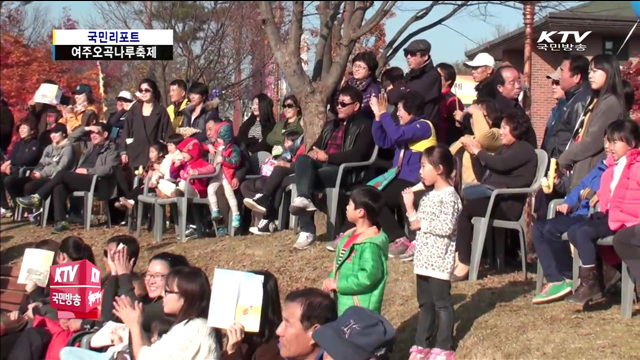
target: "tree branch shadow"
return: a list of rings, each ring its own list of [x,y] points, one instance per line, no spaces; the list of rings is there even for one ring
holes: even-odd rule
[[[3,243],[7,242],[13,239],[15,237],[10,235],[8,236],[4,236],[0,237],[0,244]]]
[[[27,243],[22,243],[11,247],[3,251],[0,256],[0,265],[6,265],[23,256],[25,249],[34,247],[37,242],[25,242]]]
[[[478,290],[465,302],[458,307],[455,311],[455,317],[458,321],[455,327],[454,334],[454,347],[456,348],[461,340],[468,334],[476,320],[495,309],[498,304],[511,302],[521,296],[534,290],[535,284],[530,281],[511,281],[499,287],[485,287]]]
[[[456,293],[452,294],[453,302],[455,310],[454,315],[455,322],[454,327],[454,350],[458,347],[459,342],[469,333],[475,321],[495,309],[498,304],[510,302],[525,294],[533,291],[535,284],[530,281],[512,281],[501,286],[497,287],[486,286],[479,289],[469,297],[463,293]],[[409,350],[414,344],[414,339],[417,326],[418,313],[417,312],[402,323],[396,330],[396,345],[391,357],[391,359],[404,360],[408,358]]]

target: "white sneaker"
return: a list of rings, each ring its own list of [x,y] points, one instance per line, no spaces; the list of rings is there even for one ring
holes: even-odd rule
[[[301,250],[308,248],[316,239],[316,235],[311,233],[303,232],[301,232],[298,238],[298,239],[294,245],[294,248]]]
[[[299,216],[307,212],[313,212],[317,211],[316,207],[314,206],[313,202],[306,198],[302,197],[297,197],[291,202],[290,209],[290,213],[295,216]]]

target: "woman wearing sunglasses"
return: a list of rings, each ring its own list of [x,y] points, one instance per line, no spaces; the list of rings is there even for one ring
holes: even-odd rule
[[[143,79],[139,84],[137,95],[138,99],[131,107],[129,111],[130,114],[125,121],[125,125],[120,134],[119,146],[122,164],[128,164],[134,169],[147,165],[148,161],[148,155],[150,146],[159,140],[166,141],[168,137],[174,133],[170,118],[165,107],[161,103],[161,94],[157,85],[152,79]]]

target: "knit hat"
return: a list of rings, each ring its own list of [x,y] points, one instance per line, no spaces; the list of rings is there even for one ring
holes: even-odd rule
[[[224,122],[219,125],[216,137],[217,139],[221,139],[225,145],[230,144],[233,140],[233,129],[231,125],[231,124]]]
[[[202,155],[202,145],[197,139],[193,138],[187,138],[180,143],[177,147],[179,151],[186,153],[191,156],[193,160],[201,159]]]
[[[334,321],[321,326],[313,333],[312,337],[324,351],[337,360],[368,360],[372,358],[389,352],[393,349],[396,339],[395,330],[388,320],[376,313],[364,307],[352,306],[344,311],[342,315]]]

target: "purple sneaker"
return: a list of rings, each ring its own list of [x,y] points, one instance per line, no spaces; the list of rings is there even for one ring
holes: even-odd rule
[[[389,258],[399,257],[400,256],[406,252],[409,248],[411,244],[411,242],[407,237],[403,237],[401,238],[396,240],[390,245],[389,250]]]

